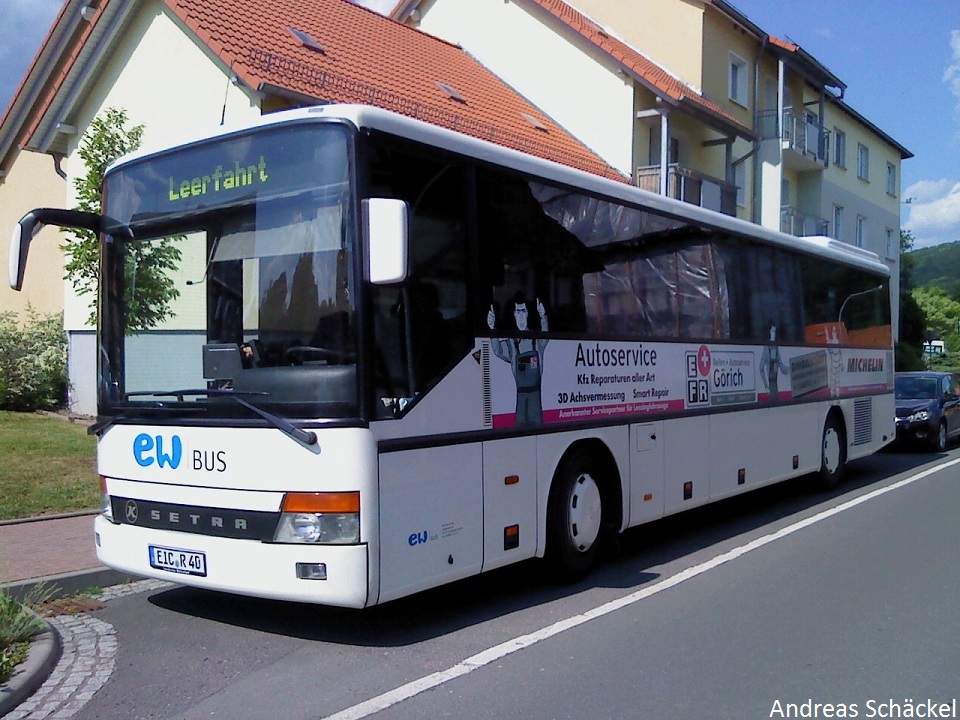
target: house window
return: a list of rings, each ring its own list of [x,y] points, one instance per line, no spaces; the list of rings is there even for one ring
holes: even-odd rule
[[[892,196],[896,196],[897,180],[897,175],[896,168],[893,164],[888,162],[886,166],[886,193]]]
[[[856,234],[855,243],[857,247],[862,248],[864,247],[865,230],[866,223],[866,219],[863,215],[858,215],[856,221]]]
[[[748,62],[731,51],[730,55],[729,74],[729,96],[731,100],[745,107],[748,105],[748,85],[749,79]]]
[[[832,237],[837,240],[842,240],[843,207],[838,205],[834,205],[833,210],[833,222]]]
[[[834,130],[834,164],[846,170],[846,136],[844,132],[835,127]]]
[[[858,178],[869,182],[868,172],[869,174],[869,150],[864,144],[858,144],[858,153],[857,172]]]

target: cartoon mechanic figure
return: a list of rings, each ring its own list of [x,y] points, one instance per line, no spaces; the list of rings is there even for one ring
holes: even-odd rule
[[[515,379],[517,392],[516,411],[516,426],[541,424],[542,420],[541,386],[543,355],[548,340],[541,338],[492,338],[492,348],[495,355],[510,364]],[[528,321],[529,311],[527,302],[522,293],[518,293],[513,299],[516,328],[521,333],[529,332]],[[538,299],[536,305],[540,320],[540,329],[544,332],[548,330],[548,323],[544,306]],[[491,330],[495,329],[495,311],[491,305],[487,318],[488,325]]]
[[[771,321],[769,325],[769,344],[765,347],[761,357],[760,365],[761,377],[769,392],[769,402],[776,402],[779,396],[778,379],[780,372],[788,376],[789,370],[781,358],[779,348],[776,344],[777,340],[777,325]]]

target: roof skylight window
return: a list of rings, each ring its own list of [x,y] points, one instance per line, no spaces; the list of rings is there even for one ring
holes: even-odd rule
[[[291,27],[287,27],[288,31],[301,42],[304,47],[321,53],[325,53],[323,46],[313,37],[307,32]]]
[[[529,114],[525,113],[521,113],[522,118],[534,128],[548,133],[549,129],[545,124],[535,117]]]
[[[436,84],[449,98],[459,103],[466,104],[466,99],[453,87],[447,84],[437,81]]]

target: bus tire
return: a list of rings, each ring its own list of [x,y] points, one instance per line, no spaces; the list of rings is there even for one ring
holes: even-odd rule
[[[821,445],[821,464],[818,476],[818,485],[821,490],[833,490],[837,488],[845,472],[846,466],[846,445],[844,429],[842,423],[835,413],[829,413],[824,426]]]
[[[547,530],[545,557],[549,565],[552,577],[561,582],[573,582],[584,577],[596,563],[604,532],[604,500],[598,473],[601,466],[587,453],[577,449],[562,462],[555,476],[548,503]]]

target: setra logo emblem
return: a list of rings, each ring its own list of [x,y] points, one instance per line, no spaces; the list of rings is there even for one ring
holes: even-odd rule
[[[125,507],[125,517],[128,523],[135,524],[138,518],[139,511],[136,502],[132,500],[127,500]]]
[[[151,436],[145,433],[141,433],[133,440],[133,453],[135,461],[142,467],[150,467],[155,461],[160,469],[168,465],[175,470],[181,462],[183,448],[181,438],[177,435],[171,435],[168,446],[163,435]]]

